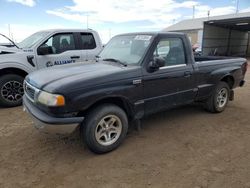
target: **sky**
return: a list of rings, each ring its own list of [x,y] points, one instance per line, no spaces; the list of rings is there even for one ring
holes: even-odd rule
[[[185,19],[191,19],[193,15],[193,7],[195,7],[195,18],[206,17],[209,10],[211,16],[230,14],[236,13],[237,8],[237,0],[190,0],[186,1],[180,0],[0,0],[0,32],[19,42],[33,33],[43,29],[70,28],[83,29],[90,28],[98,31],[104,43],[105,43],[113,36],[121,33],[147,31],[156,31],[161,30],[173,24]],[[250,12],[250,0],[238,0],[238,8],[239,12]]]

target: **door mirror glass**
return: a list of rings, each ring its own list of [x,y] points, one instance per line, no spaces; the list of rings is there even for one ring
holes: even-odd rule
[[[53,50],[51,46],[49,46],[43,45],[39,47],[37,51],[38,55],[44,55],[53,54]]]
[[[165,64],[165,59],[161,57],[154,57],[153,61],[150,62],[149,67],[151,70],[155,71],[159,69],[159,68],[164,66]]]

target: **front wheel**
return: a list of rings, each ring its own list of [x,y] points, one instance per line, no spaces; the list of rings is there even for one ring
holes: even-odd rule
[[[230,89],[227,83],[225,82],[220,82],[217,86],[215,90],[208,100],[207,100],[205,104],[205,108],[209,111],[215,113],[219,113],[224,111],[227,105],[229,100],[230,90]]]
[[[126,136],[128,128],[128,121],[126,113],[119,107],[115,105],[109,104],[105,104],[100,106],[93,110],[87,115],[86,120],[83,124],[83,130],[82,128],[84,141],[90,150],[97,154],[105,153],[109,152],[115,149],[122,143]]]
[[[18,75],[12,74],[8,74],[0,77],[0,105],[4,107],[13,107],[18,106],[22,104],[22,97],[24,93],[23,84],[23,82],[24,78]]]

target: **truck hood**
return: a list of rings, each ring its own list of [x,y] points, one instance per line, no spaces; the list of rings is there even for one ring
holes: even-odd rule
[[[18,53],[23,52],[31,52],[34,50],[30,49],[19,49],[16,47],[10,47],[0,46],[0,54],[5,54],[16,53],[20,52]]]
[[[0,54],[3,53],[13,53],[23,51],[15,47],[10,47],[0,46]]]
[[[46,91],[53,93],[65,93],[67,89],[71,91],[96,86],[103,83],[108,83],[116,81],[118,78],[121,79],[129,78],[140,74],[132,74],[139,71],[141,66],[132,66],[124,67],[118,64],[109,62],[84,62],[82,63],[77,63],[73,65],[72,64],[49,68],[43,69],[39,71],[34,72],[30,74],[26,77],[26,81],[37,88]]]

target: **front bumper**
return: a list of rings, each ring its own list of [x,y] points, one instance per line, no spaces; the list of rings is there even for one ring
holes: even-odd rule
[[[34,127],[41,131],[46,133],[63,134],[69,134],[75,131],[76,129],[79,125],[84,119],[84,117],[78,117],[62,118],[58,118],[50,116],[39,109],[35,106],[28,100],[26,96],[24,96],[23,99],[23,105],[24,111],[26,111],[30,116],[33,121],[34,125]]]

